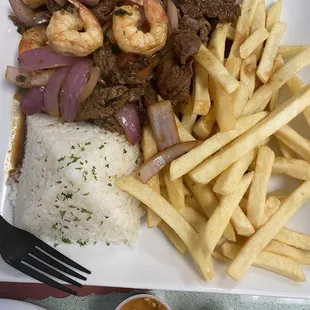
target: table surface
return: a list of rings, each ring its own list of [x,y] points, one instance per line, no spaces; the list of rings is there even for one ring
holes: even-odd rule
[[[242,309],[261,310],[299,310],[310,309],[310,300],[276,298],[239,295],[217,294],[182,292],[160,291],[150,291],[149,293],[159,296],[169,304],[172,310],[238,310]],[[85,297],[79,297],[71,296],[60,299],[50,297],[41,301],[27,300],[29,302],[49,310],[113,310],[126,298],[138,293],[137,292],[125,293],[112,293],[105,295],[98,295],[92,294]]]

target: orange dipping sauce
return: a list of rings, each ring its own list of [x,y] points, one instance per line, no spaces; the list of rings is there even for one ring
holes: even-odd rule
[[[121,310],[167,310],[167,307],[162,304],[158,301],[148,297],[142,297],[144,298],[140,298],[129,301],[129,302],[121,307]]]

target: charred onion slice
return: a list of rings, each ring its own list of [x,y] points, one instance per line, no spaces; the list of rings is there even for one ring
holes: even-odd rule
[[[20,105],[20,109],[27,115],[32,115],[39,112],[45,108],[44,103],[44,87],[35,87],[29,90],[28,90],[21,101]]]
[[[9,0],[9,2],[15,14],[19,21],[25,25],[30,28],[31,27],[33,26],[34,22],[33,17],[34,19],[34,14],[32,10],[25,5],[21,0]]]
[[[95,6],[101,1],[99,0],[80,0],[80,2],[87,6]]]
[[[138,143],[141,139],[141,124],[139,115],[137,107],[135,104],[132,104],[126,103],[123,108],[119,110],[115,113],[115,117],[123,129],[127,137],[127,138],[131,145],[134,145]]]
[[[71,68],[69,67],[58,68],[57,70],[51,77],[46,87],[44,95],[44,100],[46,112],[51,115],[55,116],[59,116],[59,96],[61,87],[67,75]]]
[[[156,154],[144,163],[137,171],[138,178],[141,182],[145,183],[149,181],[152,177],[158,173],[167,165],[171,163],[171,162],[197,146],[202,142],[199,141],[190,141],[176,144],[163,150]]]
[[[100,77],[101,72],[99,67],[93,67],[91,70],[90,77],[82,93],[80,102],[83,102],[91,95],[95,88]]]
[[[34,26],[35,25],[45,25],[49,23],[51,17],[51,13],[48,11],[41,11],[37,13],[36,13],[33,19]]]
[[[29,74],[27,73],[20,73],[19,69],[15,67],[9,66],[7,66],[6,70],[5,77],[7,81],[23,88],[29,88],[33,87],[31,83],[31,78]]]
[[[24,73],[25,72],[37,71],[38,70],[54,68],[67,66],[72,65],[78,62],[81,58],[68,56],[63,56],[56,53],[49,47],[41,47],[39,48],[33,49],[25,52],[19,55],[20,72]]]
[[[173,1],[169,0],[168,0],[167,7],[167,13],[169,22],[172,29],[173,30],[177,29],[179,28],[179,24],[178,11]]]
[[[46,86],[49,80],[54,73],[56,71],[53,69],[47,69],[49,70],[45,70],[39,71],[31,76],[31,82],[32,86]]]
[[[148,119],[152,129],[159,150],[162,150],[175,144],[180,142],[180,140],[176,124],[173,110],[170,101],[162,101],[164,102],[157,103],[149,106],[148,111]]]
[[[68,73],[62,85],[62,88],[60,94],[60,98],[61,114],[62,118],[66,121],[72,122],[76,117],[81,98],[82,92],[86,85],[89,78],[92,63],[92,59],[84,58],[74,65]]]

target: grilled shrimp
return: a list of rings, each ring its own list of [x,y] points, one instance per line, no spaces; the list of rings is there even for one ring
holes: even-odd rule
[[[22,36],[22,38],[19,44],[18,50],[18,54],[20,54],[29,50],[41,47],[46,45],[47,41],[46,28],[46,26],[35,26],[35,27],[28,29]]]
[[[86,8],[86,7],[76,0],[69,0],[77,9],[77,13],[73,13],[63,10],[54,12],[47,29],[48,42],[53,48],[57,52],[63,55],[73,55],[83,57],[93,53],[98,48],[103,45],[103,32],[101,26],[96,18],[91,11]],[[82,33],[81,30],[85,30]]]
[[[143,4],[145,15],[150,27],[150,32],[145,33],[137,28],[140,18],[140,14],[136,6],[124,5],[115,9],[113,16],[113,21],[112,28],[114,37],[120,49],[126,52],[150,56],[164,47],[167,39],[168,27],[168,19],[164,9],[158,0],[144,0]]]

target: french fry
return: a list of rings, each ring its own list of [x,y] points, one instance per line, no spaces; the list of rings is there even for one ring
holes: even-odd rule
[[[199,236],[207,222],[206,218],[205,218],[200,214],[196,211],[190,207],[184,207],[183,209],[179,210],[180,213],[186,220],[194,229],[197,233]]]
[[[303,272],[297,263],[293,260],[284,256],[283,256],[266,251],[261,251],[257,256],[253,262],[254,266],[268,270],[279,274],[299,282],[303,282],[307,280]],[[236,278],[230,274],[230,270],[231,266],[239,255],[242,250],[241,246],[227,242],[222,245],[222,250],[224,255],[232,259],[233,263],[228,267],[227,272],[229,276],[236,280]]]
[[[295,94],[302,89],[305,85],[297,76],[295,76],[288,80],[286,84],[289,89],[292,93],[293,94]],[[310,107],[303,112],[303,113],[308,124],[310,127]]]
[[[208,139],[199,146],[175,160],[171,163],[170,168],[171,179],[174,180],[188,173],[207,158],[237,137],[241,135],[257,123],[266,116],[266,112],[261,112],[261,113],[252,115],[238,119],[236,129],[228,132],[219,132],[214,135]]]
[[[247,170],[250,164],[254,159],[256,155],[256,150],[253,149],[242,157],[232,165],[220,175],[217,179],[213,188],[213,191],[221,195],[229,195],[235,192],[239,185],[242,179],[244,174]]]
[[[146,161],[159,151],[151,128],[150,126],[145,126],[142,130],[142,134],[141,145],[143,154],[143,158],[145,162]],[[147,208],[147,212],[146,216],[147,224],[148,228],[156,227],[161,221],[161,218],[149,208]],[[148,185],[153,188],[156,192],[160,193],[159,174],[155,174],[147,183]]]
[[[281,152],[283,156],[284,157],[289,159],[293,159],[297,157],[296,156],[295,152],[282,142],[279,140],[277,140],[277,143]]]
[[[202,233],[203,243],[203,252],[206,257],[211,256],[212,253],[226,228],[230,221],[231,216],[232,216],[236,209],[245,192],[249,186],[252,180],[254,172],[251,172],[243,177],[237,190],[233,194],[222,197],[218,206],[214,211],[208,221],[204,228]]]
[[[267,199],[271,197],[274,197],[280,199],[286,198],[286,194],[281,190],[276,190],[278,191],[275,191],[268,193],[266,197],[267,197]]]
[[[273,4],[267,11],[266,22],[266,26],[267,30],[271,31],[272,28],[276,23],[280,21],[282,10],[282,0],[279,0]]]
[[[295,153],[296,153],[309,162],[310,162],[310,141],[302,136],[289,126],[288,125],[283,127],[280,130],[275,133],[276,138],[280,140],[282,142],[288,147],[293,149]]]
[[[253,226],[243,211],[240,207],[237,207],[231,218],[231,222],[233,226],[233,227],[238,235],[249,237],[252,236],[255,231],[254,227]]]
[[[268,138],[293,119],[310,105],[310,85],[305,87],[297,94],[281,105],[274,111],[253,127],[211,158],[206,160],[193,170],[189,174],[193,181],[204,184],[209,183],[212,179],[216,177],[245,154]]]
[[[278,90],[274,92],[269,103],[269,111],[272,112],[276,108],[278,104],[279,94],[279,90]],[[274,61],[274,62],[271,74],[272,75],[282,67],[283,67],[284,63],[282,56],[277,56]]]
[[[286,228],[282,228],[275,236],[273,239],[287,244],[299,249],[301,249],[306,251],[310,251],[310,236],[306,234],[300,233]]]
[[[169,166],[165,167],[163,171],[164,179],[169,199],[169,200],[172,205],[172,206],[176,208],[176,210],[180,210],[185,207],[185,201],[184,188],[183,181],[182,177],[175,180],[171,181],[170,177]]]
[[[248,90],[248,97],[251,98],[253,94],[255,89],[256,77],[257,64],[257,60],[256,56],[253,54],[247,58],[242,61],[242,63],[240,71],[240,79],[241,83],[240,84],[240,89],[242,83],[243,83],[247,86]],[[242,113],[244,109],[244,105],[242,110],[241,114]],[[236,109],[235,107],[235,111],[236,113]],[[236,101],[235,104],[236,106]]]
[[[206,215],[205,214],[203,211],[203,210],[198,202],[194,196],[188,196],[186,197],[185,198],[185,204],[193,209],[202,215]]]
[[[213,251],[212,256],[214,258],[217,260],[222,261],[220,262],[225,262],[229,263],[231,260],[227,257],[225,256],[221,253],[217,251]]]
[[[285,224],[295,213],[310,197],[310,181],[305,181],[285,200],[277,211],[273,215],[247,242],[237,255],[234,260],[229,266],[227,272],[230,277],[237,280],[242,278],[247,269],[250,267],[259,255],[259,254],[277,234]]]
[[[260,62],[256,73],[260,80],[264,83],[268,81],[271,76],[272,69],[279,45],[286,28],[286,24],[281,22],[276,22],[270,31],[270,34],[266,42]]]
[[[239,82],[232,76],[218,59],[218,58],[203,45],[202,44],[198,52],[194,57],[197,62],[204,67],[204,68],[215,81],[229,94],[235,91],[239,86]]]
[[[273,214],[277,211],[281,204],[281,202],[278,198],[271,196],[266,199],[266,201],[263,216],[258,228],[264,225]]]
[[[240,86],[237,91],[233,94],[233,100],[232,105],[234,109],[234,114],[236,119],[237,119],[241,116],[245,106],[246,106],[249,97],[249,93],[248,86],[242,82],[240,82]]]
[[[250,34],[251,27],[258,1],[259,0],[244,0],[241,9],[241,14],[237,22],[235,36],[230,52],[228,59],[237,58],[241,59],[240,58],[240,47]],[[239,72],[240,70],[240,66],[238,71]],[[241,61],[240,64],[241,66]]]
[[[264,251],[272,252],[273,253],[287,257],[293,260],[299,264],[308,265],[310,265],[310,256],[305,253],[305,252],[301,250],[281,242],[274,240],[272,240],[264,249]]]
[[[310,180],[310,164],[307,162],[303,160],[297,159],[289,159],[281,157],[277,157],[274,162],[272,169],[272,174],[285,174],[294,178],[302,180]]]
[[[192,182],[188,176],[185,176],[184,179],[185,182],[192,192],[203,210],[205,215],[209,218],[211,217],[214,211],[217,207],[218,206],[218,202],[217,198],[213,192],[209,185],[204,185]],[[234,230],[230,222],[228,224],[223,234],[224,237],[231,241],[235,241],[236,239]]]
[[[176,233],[173,229],[168,226],[164,221],[161,221],[158,225],[158,226],[160,229],[172,243],[178,251],[182,254],[184,254],[187,250],[187,248],[185,244],[182,240]]]
[[[251,55],[259,46],[261,44],[269,37],[269,33],[265,27],[261,27],[257,29],[244,41],[244,42],[240,47],[240,54],[241,58],[245,59]]]
[[[248,199],[244,197],[243,197],[240,202],[239,205],[241,209],[245,214],[247,213],[247,209]]]
[[[175,115],[175,119],[179,135],[181,142],[195,141],[196,140],[183,126],[177,117]]]
[[[135,197],[149,207],[158,215],[175,231],[185,244],[201,270],[206,280],[212,279],[214,275],[214,270],[211,259],[207,260],[203,257],[201,246],[201,239],[191,226],[174,207],[170,204],[159,194],[146,184],[144,184],[132,176],[122,178],[117,181],[117,186],[121,189]]]
[[[197,118],[197,114],[193,114],[194,103],[193,102],[190,98],[189,101],[189,102],[184,112],[182,117],[181,124],[185,130],[190,133],[192,132],[192,129],[195,123]]]
[[[251,98],[248,102],[243,112],[243,115],[251,114],[258,110],[264,110],[274,92],[279,89],[291,78],[295,75],[302,69],[310,64],[310,48],[300,53],[290,60],[280,69],[273,75],[269,82],[263,85],[258,89],[256,90]]]
[[[207,139],[210,135],[214,124],[216,120],[215,117],[215,110],[212,106],[208,114],[204,116],[201,117],[196,123],[193,128],[193,132],[199,139],[203,140]]]
[[[227,39],[233,41],[235,37],[236,29],[232,26],[230,26],[227,33]]]
[[[236,119],[232,100],[231,95],[227,94],[221,87],[221,86],[217,84],[216,86],[215,95],[214,105],[215,115],[216,120],[221,132],[229,131],[232,130],[236,128]]]
[[[310,47],[310,45],[283,45],[278,47],[277,55],[281,55],[284,58],[288,58],[296,56],[296,55]]]
[[[240,68],[242,63],[242,59],[239,57],[231,57],[233,58],[229,58],[226,60],[225,67],[232,76],[238,80],[240,75]]]
[[[248,200],[247,211],[247,216],[250,221],[255,228],[259,227],[259,223],[260,224],[263,217],[264,213],[268,183],[270,178],[275,156],[274,152],[267,146],[263,146],[259,148],[253,181],[250,188]]]
[[[223,65],[224,62],[225,46],[227,34],[229,29],[230,29],[230,23],[224,23],[226,24],[222,24],[213,31],[209,41],[208,43],[208,47],[209,51],[214,54]]]
[[[257,5],[252,23],[251,28],[251,33],[252,33],[256,30],[261,27],[265,27],[266,21],[266,13],[265,0],[260,0]],[[255,55],[258,61],[260,60],[263,50],[263,43],[256,49],[255,54]]]
[[[194,64],[194,69],[195,75],[194,73],[193,88],[193,96],[192,100],[194,104],[193,110],[193,114],[202,115],[207,115],[210,109],[211,105],[210,97],[208,87],[208,74],[206,70],[199,64],[196,61]]]

